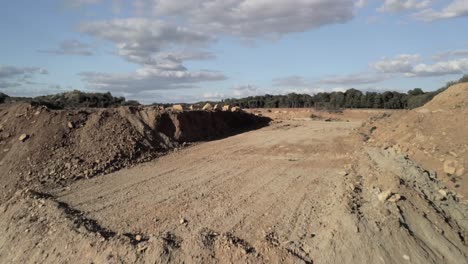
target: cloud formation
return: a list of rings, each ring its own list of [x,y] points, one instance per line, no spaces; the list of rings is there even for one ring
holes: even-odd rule
[[[371,65],[376,70],[382,73],[386,73],[390,74],[399,73],[409,77],[430,77],[454,74],[463,74],[468,72],[468,58],[462,58],[444,61],[440,61],[433,63],[420,63],[421,57],[416,54],[403,54],[391,59],[385,58]]]
[[[221,33],[249,38],[255,38],[265,36],[279,36],[290,33],[308,31],[325,25],[349,22],[353,17],[354,5],[353,1],[347,0],[278,0],[274,1],[260,0],[241,1],[237,0],[226,0],[222,1],[210,0],[188,0],[184,1],[162,0],[145,0],[146,10],[152,10],[154,15],[159,16],[177,17],[186,24],[203,31]]]
[[[420,56],[417,54],[402,54],[392,58],[385,58],[371,65],[371,67],[379,72],[384,73],[404,73],[412,70],[413,65],[416,61],[420,60]]]
[[[93,55],[92,49],[91,45],[82,42],[78,40],[70,39],[71,40],[66,40],[60,43],[58,48],[52,49],[38,50],[38,52],[42,53],[46,53],[58,55],[72,55],[89,56]]]
[[[426,8],[430,5],[432,1],[430,0],[384,0],[382,5],[378,10],[378,11],[383,12],[388,12],[393,13],[405,11],[410,10],[421,9]]]
[[[428,22],[443,19],[448,19],[452,18],[468,16],[468,1],[464,0],[453,0],[447,5],[439,10],[435,10],[432,8],[428,8],[423,10],[419,12],[414,15],[417,19]]]

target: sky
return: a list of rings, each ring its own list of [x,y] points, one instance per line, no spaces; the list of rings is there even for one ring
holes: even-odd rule
[[[352,87],[365,91],[406,91],[418,87],[428,91],[436,89],[468,72],[468,0],[186,0],[182,1],[170,0],[8,0],[1,3],[0,14],[0,91],[11,96],[33,96],[58,93],[77,89],[89,92],[108,92],[144,103],[163,102],[190,102],[267,94],[284,94],[292,92],[312,94],[327,91],[343,91]]]

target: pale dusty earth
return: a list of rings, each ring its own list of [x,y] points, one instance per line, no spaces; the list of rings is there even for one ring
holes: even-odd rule
[[[307,117],[276,119],[269,126],[215,141],[200,143],[172,152],[155,160],[92,179],[78,181],[67,187],[50,190],[46,193],[34,190],[16,192],[14,198],[0,206],[0,262],[5,263],[468,263],[467,231],[468,227],[467,203],[453,191],[446,190],[431,170],[426,170],[398,151],[391,148],[377,148],[364,144],[356,131],[371,113],[366,113],[332,122],[311,119]]]

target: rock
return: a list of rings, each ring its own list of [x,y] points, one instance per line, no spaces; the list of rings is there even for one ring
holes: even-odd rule
[[[136,235],[135,238],[136,241],[141,241],[142,240],[142,236],[140,235]]]
[[[188,108],[193,111],[194,110],[200,110],[201,109],[200,105],[198,105],[194,104],[196,105],[192,105]]]
[[[458,162],[455,160],[446,160],[443,165],[444,172],[450,175],[456,174],[455,173],[458,166]]]
[[[187,222],[187,220],[183,218],[180,219],[180,224],[186,224]]]
[[[19,141],[20,141],[24,142],[29,139],[29,135],[27,134],[22,134],[21,136],[20,134]]]
[[[390,202],[394,202],[393,203],[397,202],[401,200],[401,196],[398,194],[393,194],[392,197],[391,195],[389,199],[388,197],[388,201]]]
[[[212,111],[213,110],[213,106],[209,103],[208,103],[204,105],[202,109],[203,110],[208,111]]]
[[[184,107],[182,105],[178,104],[177,105],[173,105],[172,108],[173,111],[180,111],[180,112],[184,111]]]
[[[446,198],[448,194],[447,190],[443,189],[439,189],[441,190],[438,190],[438,193],[444,197],[442,198]]]
[[[392,192],[389,190],[385,191],[384,191],[379,194],[378,193],[378,197],[379,201],[383,202],[385,201],[391,196]]]
[[[465,168],[463,167],[461,167],[457,169],[455,173],[455,175],[459,177],[463,176],[465,172]]]
[[[213,107],[214,112],[215,111],[222,111],[222,109],[221,105],[217,104]]]
[[[75,127],[73,123],[72,122],[68,122],[67,125],[68,128],[73,129]]]
[[[229,105],[224,105],[222,109],[222,111],[231,111],[231,106]]]
[[[240,110],[240,107],[236,106],[234,107],[232,107],[231,110],[233,112],[240,112],[241,108]]]

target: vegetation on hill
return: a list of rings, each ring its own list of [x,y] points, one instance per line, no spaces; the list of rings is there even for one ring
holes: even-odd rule
[[[9,96],[5,94],[0,92],[0,103],[4,103]]]
[[[461,79],[447,83],[444,87],[432,92],[424,92],[421,88],[416,88],[405,93],[393,91],[387,91],[382,93],[374,92],[368,92],[364,93],[355,89],[349,89],[344,92],[330,92],[318,93],[314,95],[293,93],[285,95],[274,95],[254,96],[237,99],[225,99],[223,103],[240,106],[244,108],[295,108],[314,107],[320,109],[358,108],[374,108],[397,109],[411,109],[419,107],[431,100],[435,96],[445,90],[452,85],[457,83],[468,82],[468,75],[464,75]]]
[[[30,102],[35,105],[44,105],[52,109],[60,109],[84,107],[99,108],[106,108],[119,106],[126,105],[140,105],[137,101],[132,100],[128,101],[123,97],[114,97],[110,92],[106,93],[87,93],[76,90],[75,91],[62,93],[53,95],[42,96],[31,98],[24,98],[8,97],[7,95],[0,93],[0,103],[8,101],[26,101]]]

